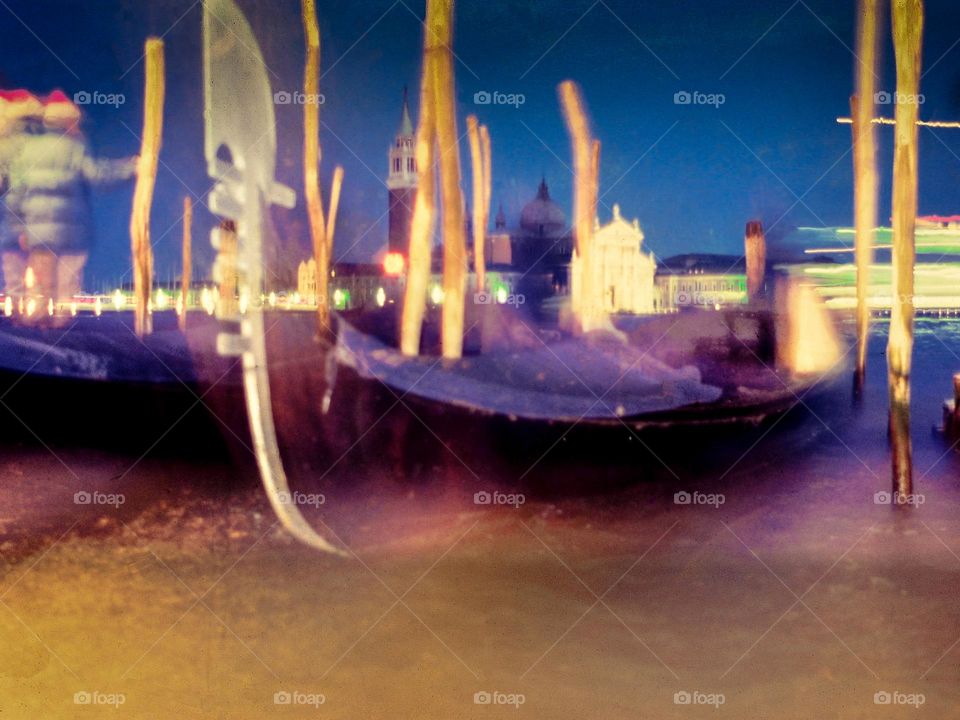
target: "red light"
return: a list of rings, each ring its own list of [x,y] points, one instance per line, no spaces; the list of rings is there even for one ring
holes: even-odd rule
[[[383,263],[384,271],[387,276],[399,276],[403,274],[405,266],[405,258],[401,253],[395,252],[386,253]]]

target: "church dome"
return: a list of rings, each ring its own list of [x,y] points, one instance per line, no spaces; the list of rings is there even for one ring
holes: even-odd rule
[[[566,229],[566,218],[562,209],[551,200],[546,182],[542,180],[536,198],[523,207],[519,224],[523,233],[527,237],[556,239],[564,236]]]

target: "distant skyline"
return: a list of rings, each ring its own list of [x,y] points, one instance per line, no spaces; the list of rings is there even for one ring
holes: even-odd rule
[[[616,202],[628,218],[639,217],[649,248],[662,257],[687,252],[739,253],[745,221],[762,218],[775,245],[796,226],[848,225],[852,215],[850,127],[835,124],[836,117],[847,114],[852,84],[855,4],[824,0],[787,0],[655,3],[636,0],[491,0],[457,4],[456,48],[460,132],[470,112],[490,126],[493,146],[493,215],[501,202],[511,225],[545,175],[554,199],[569,213],[572,193],[569,144],[556,98],[556,84],[569,77],[581,83],[603,151],[600,219],[608,219]],[[210,186],[202,156],[201,6],[190,0],[160,0],[147,4],[106,0],[7,0],[0,8],[0,85],[46,91],[122,93],[127,101],[118,107],[90,106],[86,126],[95,153],[113,158],[138,152],[142,109],[142,45],[148,35],[163,35],[167,46],[168,90],[167,125],[153,221],[159,279],[178,269],[181,199],[189,192],[199,204],[195,229],[198,264],[205,269],[212,255],[206,235],[214,220],[203,207]],[[368,260],[387,240],[387,150],[399,126],[403,86],[408,84],[414,116],[417,112],[423,7],[409,0],[362,0],[350,3],[318,1],[323,42],[322,176],[326,185],[337,162],[346,170],[335,256],[345,260]],[[960,10],[954,1],[928,1],[921,117],[960,120]],[[240,0],[261,44],[275,90],[293,92],[301,87],[304,53],[299,1]],[[920,212],[945,215],[960,212],[960,130],[921,130]],[[94,193],[96,244],[88,271],[92,284],[118,279],[129,267],[128,221],[132,185]],[[300,239],[304,256],[308,246],[302,211],[302,108],[278,105],[279,179],[297,189],[301,209],[286,219],[281,230]],[[881,128],[881,219],[889,216],[891,128]],[[894,91],[895,77],[888,25],[885,31],[880,89]],[[522,105],[476,104],[484,92],[523,97]],[[469,194],[469,154],[465,141],[461,146],[465,191]]]

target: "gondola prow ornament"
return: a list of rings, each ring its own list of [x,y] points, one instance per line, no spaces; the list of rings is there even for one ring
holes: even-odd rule
[[[244,393],[259,472],[272,507],[285,528],[300,541],[315,548],[340,555],[346,555],[315,532],[296,506],[287,501],[291,496],[278,447],[272,412],[266,353],[264,312],[261,301],[263,258],[262,240],[265,214],[269,203],[292,208],[297,200],[293,191],[275,181],[276,135],[274,100],[262,55],[246,18],[232,0],[209,0],[203,4],[203,50],[205,101],[205,153],[209,174],[216,182],[208,203],[212,211],[236,227],[236,258],[229,264],[236,275],[236,288],[244,313],[234,309],[220,317],[227,329],[218,336],[217,347],[222,355],[242,357]],[[212,237],[214,248],[220,245],[219,228]],[[222,271],[223,262],[214,267],[215,276]]]

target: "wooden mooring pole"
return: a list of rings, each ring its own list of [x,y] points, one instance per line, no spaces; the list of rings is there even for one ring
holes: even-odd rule
[[[879,25],[878,0],[859,0],[858,10],[856,92],[851,98],[851,109],[854,169],[855,246],[857,315],[857,350],[854,383],[855,397],[862,395],[866,369],[866,359],[869,337],[869,276],[873,258],[874,239],[877,222],[878,188],[875,129],[872,121],[875,109],[878,29]]]
[[[915,234],[918,198],[918,102],[903,101],[896,105],[893,196],[892,304],[887,352],[890,405],[890,435],[892,446],[892,476],[894,496],[901,501],[912,493],[912,450],[910,434],[910,374],[913,345]],[[921,54],[924,17],[923,0],[892,0],[893,35],[896,60],[898,98],[918,98],[920,94]],[[896,502],[902,507],[908,503]]]

